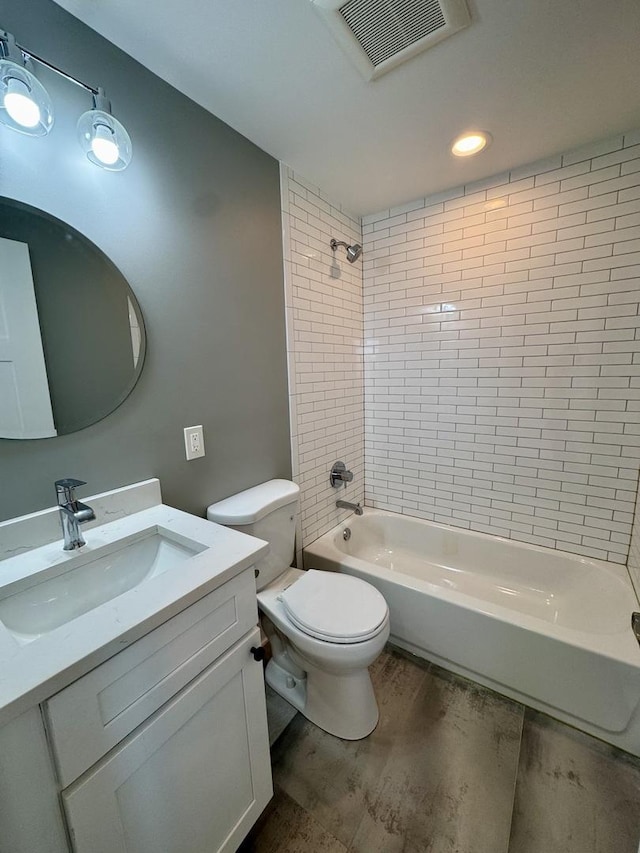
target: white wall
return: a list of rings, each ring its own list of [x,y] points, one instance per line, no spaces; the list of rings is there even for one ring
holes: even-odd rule
[[[281,186],[285,272],[285,287],[293,478],[301,487],[301,524],[298,533],[298,549],[313,541],[350,513],[335,508],[337,497],[356,502],[363,500],[364,490],[362,316],[362,262],[348,264],[343,248],[334,255],[329,246],[331,237],[351,243],[361,241],[361,221],[329,201],[325,195],[287,167],[281,165]],[[331,465],[340,458],[355,475],[354,482],[345,489],[335,490],[328,483]]]
[[[632,525],[640,452],[640,132],[492,178],[363,219],[365,295],[366,504],[618,562],[626,561]]]
[[[636,508],[632,532],[627,565],[638,598],[640,601],[640,509],[636,500]]]

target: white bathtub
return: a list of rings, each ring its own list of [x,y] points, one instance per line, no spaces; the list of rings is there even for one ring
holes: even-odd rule
[[[391,642],[594,735],[636,755],[640,755],[640,647],[631,628],[631,614],[640,607],[625,569],[615,565],[383,511],[367,509],[362,517],[352,516],[304,550],[304,567],[341,571],[361,577],[376,586],[388,600],[391,616]],[[352,532],[348,541],[342,536],[347,527]]]

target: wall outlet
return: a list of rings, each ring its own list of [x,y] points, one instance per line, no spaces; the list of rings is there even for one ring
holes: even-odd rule
[[[184,436],[186,456],[186,460],[191,460],[205,456],[205,450],[203,432],[203,425],[184,428]]]

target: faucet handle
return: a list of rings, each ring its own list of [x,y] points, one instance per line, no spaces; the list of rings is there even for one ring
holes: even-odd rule
[[[79,487],[86,485],[86,482],[73,478],[64,478],[66,479],[56,480],[54,484],[59,500],[60,496],[64,496],[65,502],[71,502],[75,500],[74,490]]]
[[[59,480],[55,481],[54,485],[55,485],[57,491],[61,491],[67,489],[71,489],[86,485],[87,482],[72,478],[66,478]]]
[[[345,463],[341,461],[336,461],[333,466],[330,473],[330,483],[332,487],[339,488],[344,482],[345,488],[347,483],[353,481],[354,476],[352,472],[346,469]]]

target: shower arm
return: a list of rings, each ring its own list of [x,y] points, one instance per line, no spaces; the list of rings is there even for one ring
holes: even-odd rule
[[[344,247],[346,251],[348,261],[352,264],[361,256],[362,250],[362,245],[355,243],[351,245],[343,241],[338,241],[334,238],[332,238],[329,245],[334,253],[339,246]]]

